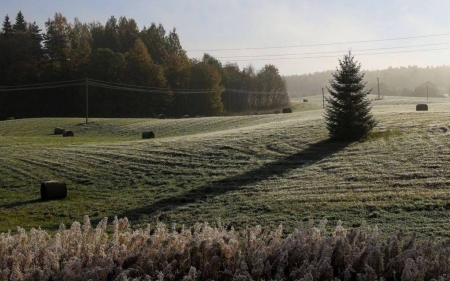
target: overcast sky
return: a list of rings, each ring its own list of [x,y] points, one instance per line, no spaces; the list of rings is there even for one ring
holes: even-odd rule
[[[298,74],[334,69],[345,52],[351,49],[364,69],[382,69],[409,65],[426,66],[450,65],[450,1],[426,0],[401,0],[355,1],[316,0],[304,1],[260,0],[238,1],[200,0],[196,1],[180,0],[135,0],[131,1],[105,0],[79,0],[75,1],[53,0],[0,0],[0,17],[8,14],[13,22],[18,11],[22,11],[26,21],[35,22],[45,31],[44,22],[56,12],[61,12],[71,23],[76,16],[83,22],[100,21],[103,25],[112,14],[117,18],[121,16],[135,19],[141,29],[153,22],[162,24],[167,31],[176,28],[184,49],[188,51],[189,57],[200,57],[206,52],[218,58],[223,62],[236,62],[242,67],[251,64],[258,70],[266,64],[275,64],[283,75]],[[406,37],[421,37],[412,39],[380,41],[373,40],[393,39]],[[241,50],[199,51],[194,50],[216,50],[218,49],[239,49]],[[335,45],[307,46],[330,43],[345,43]],[[374,53],[399,52],[403,53],[379,54]]]

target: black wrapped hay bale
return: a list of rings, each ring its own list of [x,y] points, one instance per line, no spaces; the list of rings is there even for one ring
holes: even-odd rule
[[[41,187],[40,191],[42,200],[48,200],[63,199],[67,197],[67,186],[65,182],[57,181],[45,181],[41,183]]]
[[[283,113],[292,113],[292,109],[289,107],[284,107],[282,110]]]
[[[74,137],[74,135],[73,131],[67,130],[69,131],[65,131],[63,134],[63,137]]]
[[[303,102],[308,102],[308,99],[303,99]]]
[[[59,135],[64,133],[65,132],[65,128],[57,127],[55,127],[54,132],[55,135]]]
[[[428,111],[428,107],[427,104],[417,104],[416,107],[416,111]]]
[[[190,118],[190,116],[188,115],[184,115],[183,118]]]
[[[152,131],[144,131],[142,134],[142,138],[145,139],[155,138],[155,133]]]

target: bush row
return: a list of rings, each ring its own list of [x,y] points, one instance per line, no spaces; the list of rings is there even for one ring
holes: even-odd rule
[[[403,234],[394,235],[386,240],[381,239],[381,232],[377,227],[371,228],[364,224],[358,228],[346,230],[340,221],[331,233],[326,231],[326,219],[316,226],[311,222],[308,227],[300,228],[288,235],[283,235],[282,227],[272,230],[258,226],[240,231],[219,224],[213,227],[206,223],[197,223],[191,228],[169,228],[161,223],[151,228],[133,230],[126,218],[113,220],[111,231],[105,218],[94,228],[86,215],[83,225],[75,221],[68,230],[62,224],[56,234],[52,235],[41,229],[32,229],[28,232],[21,228],[14,235],[10,232],[0,234],[0,280],[273,280],[434,280],[446,280],[450,273],[449,262],[450,249],[443,244],[429,240],[416,243],[414,234],[405,238]]]

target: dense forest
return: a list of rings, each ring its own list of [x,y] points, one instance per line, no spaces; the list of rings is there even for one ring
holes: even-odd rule
[[[367,83],[367,87],[373,89],[372,93],[377,95],[378,91],[377,77],[379,78],[380,86],[380,95],[385,96],[417,96],[426,97],[427,93],[427,86],[429,97],[448,97],[450,93],[450,66],[444,66],[420,68],[416,66],[407,66],[409,67],[389,68],[384,70],[364,71]],[[291,97],[309,96],[322,94],[321,89],[329,85],[329,81],[332,77],[333,70],[328,71],[299,75],[286,76],[287,90]]]
[[[290,104],[284,80],[275,66],[267,65],[257,72],[251,65],[240,70],[236,64],[223,64],[211,55],[205,54],[201,60],[188,58],[185,51],[182,47],[176,29],[167,32],[161,24],[153,24],[140,30],[135,20],[124,17],[116,18],[112,15],[103,26],[100,22],[82,23],[76,18],[70,23],[61,13],[57,13],[45,23],[45,32],[34,22],[28,24],[20,11],[14,21],[5,15],[0,36],[0,118],[17,117],[68,116],[82,116],[86,109],[85,91],[89,86],[89,112],[92,117],[152,117],[162,113],[177,117],[188,115],[213,115],[248,112],[278,108]]]

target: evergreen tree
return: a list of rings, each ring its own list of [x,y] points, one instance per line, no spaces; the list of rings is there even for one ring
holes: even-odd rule
[[[40,31],[42,31],[36,23],[36,22],[31,23],[33,24],[30,23],[28,27],[28,32],[30,35],[30,48],[31,54],[33,58],[38,59],[42,56],[43,52],[42,48],[43,36]]]
[[[363,81],[364,75],[360,70],[361,64],[354,60],[354,56],[350,52],[345,55],[343,60],[339,60],[339,67],[333,75],[333,79],[330,81],[331,89],[327,88],[332,97],[327,99],[328,103],[325,114],[326,125],[331,139],[342,140],[357,140],[367,135],[374,127],[377,123],[371,113],[371,103],[367,96],[372,91],[365,89],[367,82]]]
[[[16,21],[12,28],[13,28],[14,32],[26,32],[27,30],[27,24],[24,19],[24,17],[21,11],[19,11],[16,17]]]
[[[4,38],[8,38],[11,34],[12,35],[14,31],[13,30],[10,20],[10,19],[8,15],[6,15],[4,20],[2,29]]]

